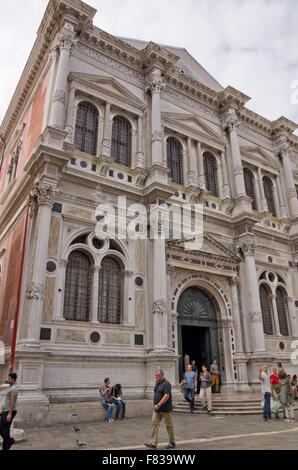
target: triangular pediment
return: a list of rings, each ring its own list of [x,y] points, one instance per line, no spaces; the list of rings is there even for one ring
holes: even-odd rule
[[[186,256],[191,251],[193,255],[197,252],[198,256],[203,254],[207,255],[211,258],[217,258],[219,257],[224,258],[228,261],[235,263],[239,263],[241,261],[239,257],[231,250],[218,241],[213,237],[209,234],[204,233],[200,239],[195,240],[195,238],[188,240],[174,240],[166,242],[169,249],[174,249],[183,250]],[[199,242],[200,249],[192,251],[190,248],[192,242]],[[185,248],[188,243],[188,249]]]
[[[254,162],[258,162],[265,166],[270,166],[271,168],[278,169],[280,168],[280,166],[277,160],[276,160],[272,157],[260,147],[258,146],[240,146],[240,150],[241,154],[242,155],[248,158],[252,163]]]
[[[177,128],[177,130],[183,129],[190,134],[192,134],[202,138],[209,139],[213,139],[219,143],[223,144],[224,142],[223,137],[208,125],[199,117],[195,115],[188,113],[180,113],[162,112],[162,119],[165,124],[169,124],[170,127]]]
[[[114,100],[129,104],[139,109],[144,110],[146,109],[146,104],[114,78],[113,77],[96,75],[92,74],[75,73],[71,73],[68,78],[70,82],[76,82],[83,90],[86,86],[86,91],[92,89],[96,92],[100,93],[101,95],[108,96],[114,99]]]

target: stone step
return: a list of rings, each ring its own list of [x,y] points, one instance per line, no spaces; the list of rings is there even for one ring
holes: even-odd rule
[[[227,411],[229,410],[224,411],[216,410],[212,410],[211,414],[216,416],[219,415],[249,415],[262,414],[264,410],[260,409],[258,410],[237,410]],[[189,409],[187,410],[182,410],[174,408],[174,412],[177,413],[190,413]],[[209,413],[207,411],[199,410],[200,411],[196,410],[192,413],[195,414],[205,414]]]
[[[76,424],[100,421],[104,421],[107,415],[107,411],[99,401],[94,402],[68,403],[50,404],[44,413],[35,413],[33,408],[26,409],[26,406],[20,406],[15,421],[15,427],[40,427],[55,426],[59,424],[67,424],[71,425]],[[139,416],[151,416],[153,407],[152,400],[139,399],[137,400],[126,400],[126,418],[133,418]],[[114,406],[114,416],[115,414],[115,408]]]
[[[260,405],[258,406],[239,406],[223,407],[217,406],[212,403],[212,409],[217,410],[227,411],[234,410],[242,410],[240,409],[247,410],[252,410],[261,409]],[[186,405],[177,405],[176,404],[175,409],[189,409],[189,405],[188,404]],[[195,406],[195,409],[202,410],[202,407]]]

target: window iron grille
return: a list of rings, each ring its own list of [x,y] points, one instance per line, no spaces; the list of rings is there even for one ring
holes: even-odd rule
[[[167,140],[167,166],[170,170],[169,176],[174,183],[182,185],[183,183],[183,152],[181,143],[176,139],[170,136]]]
[[[272,312],[272,306],[269,292],[267,288],[263,285],[261,285],[259,290],[260,296],[261,309],[262,311],[263,321],[264,333],[267,335],[274,335],[273,331]]]
[[[91,294],[91,262],[88,256],[83,251],[75,251],[70,254],[66,270],[66,272],[64,306],[64,318],[68,320],[88,322],[89,318]]]
[[[124,166],[129,167],[131,166],[131,148],[132,132],[132,128],[130,122],[125,118],[121,116],[115,116],[113,120],[112,129],[112,135],[111,156],[114,158],[115,162]]]
[[[243,170],[244,176],[244,180],[246,193],[252,200],[252,208],[253,210],[257,210],[256,198],[254,186],[254,177],[252,172],[248,168],[244,168],[244,172]]]
[[[204,172],[205,177],[206,189],[211,192],[214,196],[218,197],[218,193],[217,172],[217,164],[216,159],[213,155],[208,152],[205,152],[203,156]]]
[[[122,277],[121,268],[118,262],[113,257],[105,257],[102,262],[101,269],[99,273],[98,298],[98,318],[101,323],[120,324],[121,318],[121,309],[122,287]]]
[[[97,140],[98,126],[98,111],[96,107],[90,103],[86,102],[83,102],[78,105],[76,122],[75,133],[75,145],[77,149],[81,151],[92,155],[96,155]]]

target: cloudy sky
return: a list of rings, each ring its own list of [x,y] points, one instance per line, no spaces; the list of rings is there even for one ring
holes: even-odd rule
[[[272,121],[282,115],[298,123],[298,92],[293,96],[298,87],[298,0],[93,0],[87,0],[87,3],[98,10],[93,24],[113,35],[146,40],[186,48],[203,67],[223,86],[231,85],[253,98],[246,106]],[[0,48],[1,56],[0,79],[0,123],[3,118],[30,52],[48,0],[1,0],[0,31]]]

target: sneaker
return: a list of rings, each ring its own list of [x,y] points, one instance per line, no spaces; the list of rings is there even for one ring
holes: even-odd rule
[[[110,422],[114,422],[113,418],[109,418],[108,421],[108,422],[112,423]]]
[[[264,422],[267,422],[267,419],[263,419]]]
[[[170,443],[164,448],[167,449],[171,449],[176,448],[176,444],[174,443]]]
[[[190,412],[193,413],[195,411],[192,409],[190,409]]]
[[[115,416],[115,420],[119,420],[121,418],[119,416]]]
[[[156,449],[156,446],[150,443],[145,443],[144,445],[149,448],[153,448]]]

